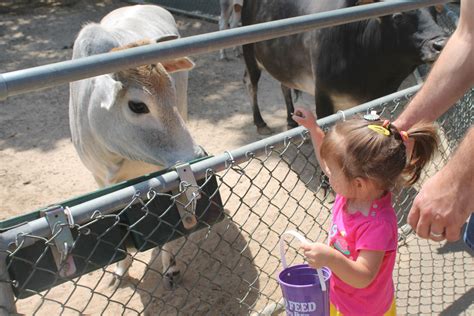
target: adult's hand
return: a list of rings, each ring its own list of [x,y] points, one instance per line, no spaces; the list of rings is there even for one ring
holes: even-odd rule
[[[413,204],[408,216],[408,222],[416,232],[419,237],[431,239],[435,241],[441,241],[445,239],[449,241],[455,241],[459,239],[461,229],[474,208],[474,195],[469,186],[463,186],[463,183],[450,168],[443,168],[423,185]]]

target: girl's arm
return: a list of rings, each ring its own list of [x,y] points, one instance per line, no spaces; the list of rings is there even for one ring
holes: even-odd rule
[[[310,133],[311,138],[313,145],[315,151],[316,157],[321,168],[327,175],[329,175],[326,164],[321,161],[320,154],[320,148],[323,141],[325,135],[324,132],[316,122],[317,118],[312,112],[304,108],[295,108],[295,112],[292,118],[296,122],[300,125],[306,127]]]
[[[364,288],[370,285],[378,273],[384,257],[385,252],[381,251],[361,250],[356,261],[349,259],[337,250],[322,243],[312,243],[314,244],[303,245],[302,248],[307,259],[309,265],[314,268],[320,268],[324,266],[328,267],[337,277],[347,284],[355,288]]]

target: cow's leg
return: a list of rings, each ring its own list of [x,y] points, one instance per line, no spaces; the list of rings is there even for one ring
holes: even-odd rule
[[[268,135],[272,133],[272,131],[267,125],[263,119],[260,112],[258,104],[257,92],[258,88],[258,82],[261,75],[261,71],[258,66],[255,57],[253,44],[243,45],[243,51],[244,59],[246,66],[246,70],[244,76],[244,83],[246,86],[251,100],[253,115],[253,121],[257,128],[257,133],[264,135]]]
[[[298,124],[292,119],[292,115],[294,112],[294,106],[292,96],[292,90],[284,85],[282,84],[281,83],[281,88],[285,101],[287,112],[287,125],[288,129],[290,129],[298,126]]]
[[[330,95],[323,91],[316,89],[315,94],[316,112],[318,119],[334,114],[334,105],[330,96]],[[320,175],[321,186],[324,196],[327,196],[329,192],[329,194],[334,193],[330,186],[328,177],[322,171]]]
[[[238,4],[234,4],[233,8],[233,12],[232,17],[230,24],[230,28],[234,28],[238,27],[241,21],[241,13],[242,7]],[[240,57],[241,55],[241,46],[239,45],[240,46],[235,46],[233,50],[236,57]]]
[[[128,273],[128,270],[132,264],[133,260],[132,254],[130,256],[130,251],[134,249],[130,243],[129,239],[125,239],[125,247],[127,251],[125,259],[122,260],[117,263],[114,271],[112,280],[109,281],[109,286],[116,288],[120,286],[120,284],[124,277],[126,277]],[[112,182],[105,181],[98,177],[94,176],[95,180],[99,185],[99,187],[103,187],[107,185],[111,185]],[[110,169],[108,172],[108,176],[110,176]]]
[[[179,268],[177,265],[175,257],[178,251],[181,247],[182,241],[180,240],[174,240],[176,241],[169,242],[162,246],[161,251],[162,260],[163,268],[163,278],[164,284],[167,289],[173,289],[176,285],[176,284],[180,282],[181,278],[181,273]]]
[[[229,28],[229,21],[231,14],[231,8],[227,3],[227,6],[224,6],[221,2],[221,11],[219,19],[219,30],[225,30]],[[225,49],[221,49],[220,52],[220,60],[226,60],[228,59],[226,55]]]
[[[126,258],[118,262],[115,270],[113,275],[113,279],[110,281],[109,286],[116,287],[118,287],[123,279],[127,276],[128,272],[129,269],[132,264],[133,260],[132,256],[128,253],[127,252]]]
[[[334,110],[335,108],[331,98],[330,95],[323,91],[316,89],[315,96],[316,112],[318,119],[334,114]]]
[[[133,258],[131,254],[132,253],[136,250],[130,238],[126,238],[124,242],[124,245],[127,251],[125,259],[121,260],[122,261],[117,262],[115,270],[113,276],[113,278],[108,285],[116,288],[119,287],[121,283],[128,275],[129,268],[130,268],[133,262]]]
[[[299,98],[302,94],[302,91],[295,89],[292,90],[293,99],[293,103],[296,103]]]

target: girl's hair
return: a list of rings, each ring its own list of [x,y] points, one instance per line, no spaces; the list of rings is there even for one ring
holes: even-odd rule
[[[373,121],[368,121],[362,118],[354,118],[346,121],[337,123],[326,135],[320,149],[320,155],[323,160],[332,160],[340,165],[346,177],[350,179],[361,177],[373,180],[384,190],[391,189],[397,184],[412,185],[419,179],[422,169],[431,158],[438,146],[438,139],[436,130],[432,124],[423,122],[416,124],[405,133],[397,130],[395,126],[383,120]],[[406,145],[404,139],[407,136],[414,141],[414,147],[409,161],[407,161]],[[368,125],[374,125],[379,126],[375,128]]]

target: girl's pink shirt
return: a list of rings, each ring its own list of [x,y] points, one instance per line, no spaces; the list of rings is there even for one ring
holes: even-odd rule
[[[331,278],[330,298],[333,305],[344,315],[382,315],[389,310],[394,298],[394,288],[392,276],[395,262],[398,237],[397,220],[396,215],[391,203],[391,193],[388,193],[381,198],[373,202],[367,217],[360,212],[349,214],[345,211],[346,200],[343,196],[337,195],[334,206],[332,226],[329,233],[330,245],[352,260],[356,260],[360,250],[369,250],[386,251],[378,274],[370,285],[363,289],[357,289],[345,283],[334,274]]]

